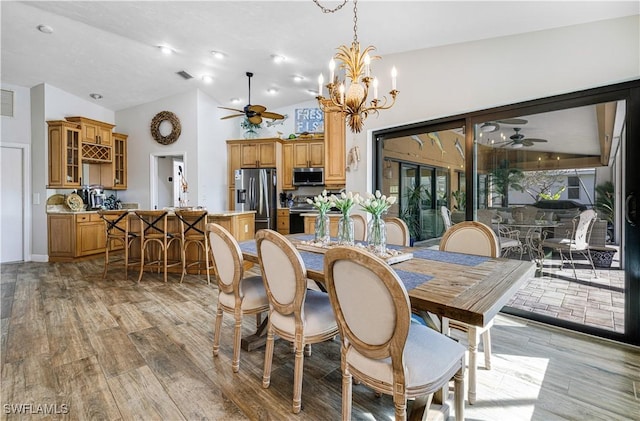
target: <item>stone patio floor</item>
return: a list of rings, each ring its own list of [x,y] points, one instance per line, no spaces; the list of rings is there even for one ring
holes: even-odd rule
[[[528,280],[512,298],[507,305],[511,307],[564,320],[622,333],[624,332],[624,271],[620,270],[619,253],[615,253],[611,268],[596,268],[596,276],[586,260],[576,260],[577,280],[574,276],[570,264],[565,263],[564,269],[560,269],[560,261],[558,256],[553,255],[552,259],[545,259],[542,274]]]

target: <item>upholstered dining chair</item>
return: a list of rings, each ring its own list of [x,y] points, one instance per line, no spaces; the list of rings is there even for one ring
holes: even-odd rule
[[[359,214],[352,214],[351,217],[354,223],[354,239],[357,241],[366,241],[367,231],[367,223],[366,219],[363,215]]]
[[[406,223],[402,219],[395,217],[388,217],[384,219],[386,231],[386,243],[389,244],[404,246],[410,246],[410,235],[408,227]]]
[[[498,257],[500,249],[498,239],[493,229],[486,225],[475,221],[463,221],[452,226],[443,236],[439,246],[440,250],[491,257]],[[470,404],[475,403],[475,387],[476,383],[475,374],[477,365],[476,358],[478,336],[482,336],[485,366],[487,370],[491,369],[491,346],[490,329],[493,324],[493,320],[489,321],[483,328],[468,325],[459,321],[442,319],[442,331],[448,335],[450,327],[467,333],[469,342],[469,366],[474,368],[470,369],[469,384],[469,395],[468,399]]]
[[[565,260],[563,252],[567,253],[573,270],[574,276],[577,280],[577,275],[573,257],[575,253],[582,254],[589,262],[594,274],[597,274],[589,249],[589,243],[594,223],[597,217],[596,211],[589,209],[581,212],[578,216],[573,219],[573,228],[571,234],[566,238],[552,238],[546,239],[541,243],[542,247],[547,247],[559,252],[561,260],[561,269],[564,265]]]
[[[428,410],[433,392],[447,386],[452,377],[454,381],[455,416],[457,420],[464,419],[464,368],[465,349],[460,344],[436,331],[420,324],[411,323],[411,307],[407,292],[402,282],[387,263],[368,252],[350,247],[338,247],[328,251],[325,256],[324,268],[329,296],[338,322],[341,340],[342,398],[342,421],[351,419],[352,377],[380,393],[391,395],[394,403],[396,420],[406,420],[407,398],[417,398],[412,410],[412,420],[416,409]]]
[[[239,372],[242,319],[244,314],[260,314],[268,311],[269,304],[261,275],[244,278],[243,257],[236,239],[223,227],[214,223],[207,223],[206,230],[213,258],[213,265],[216,270],[218,281],[218,302],[216,315],[213,348],[214,357],[218,356],[223,316],[225,312],[234,315],[234,333],[232,367],[233,372]]]
[[[263,229],[256,233],[257,249],[265,286],[270,305],[267,332],[263,379],[263,388],[269,388],[275,335],[293,344],[295,355],[292,413],[300,413],[301,403],[304,351],[305,346],[331,339],[338,334],[337,324],[327,294],[323,292],[307,289],[306,269],[301,257],[294,245],[282,235],[273,230]]]

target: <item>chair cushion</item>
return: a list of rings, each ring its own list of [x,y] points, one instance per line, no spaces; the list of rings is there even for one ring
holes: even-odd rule
[[[444,385],[461,367],[462,359],[465,354],[465,349],[462,345],[434,330],[416,323],[411,323],[404,351],[404,360],[407,388],[426,388],[429,394]],[[387,384],[393,384],[393,372],[390,358],[376,360],[367,358],[351,347],[347,354],[347,363],[355,369],[370,376],[380,380]]]
[[[311,290],[307,290],[304,305],[304,320],[305,325],[304,332],[304,336],[313,336],[326,334],[337,329],[337,323],[327,293]],[[293,334],[295,331],[295,319],[293,315],[283,315],[271,310],[270,315],[270,320],[274,327],[280,330]]]
[[[521,247],[521,243],[519,240],[507,237],[499,237],[499,241],[501,248],[517,247]]]
[[[241,308],[244,310],[249,310],[258,308],[268,306],[268,300],[263,282],[262,277],[258,276],[253,276],[242,279],[240,283],[240,289],[244,295]],[[227,294],[221,291],[218,298],[223,305],[231,308],[235,307],[235,299],[233,294]]]

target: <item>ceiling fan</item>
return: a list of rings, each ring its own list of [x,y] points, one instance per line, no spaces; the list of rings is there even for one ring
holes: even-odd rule
[[[246,72],[246,76],[248,77],[249,97],[248,103],[242,110],[224,107],[219,107],[219,108],[237,112],[238,113],[223,117],[220,119],[226,119],[244,116],[248,119],[248,121],[254,124],[261,124],[263,118],[278,120],[286,118],[282,115],[277,113],[267,111],[266,107],[259,105],[251,105],[251,77],[253,77],[253,72]]]
[[[544,139],[532,138],[527,138],[520,132],[521,128],[514,128],[515,133],[508,138],[511,139],[506,141],[497,143],[496,145],[500,145],[504,147],[511,146],[512,148],[529,147],[533,146],[537,142],[548,142]]]
[[[523,125],[529,123],[525,119],[514,118],[510,119],[495,120],[483,123],[480,127],[480,131],[484,133],[492,133],[497,132],[500,128],[500,124],[513,125]]]

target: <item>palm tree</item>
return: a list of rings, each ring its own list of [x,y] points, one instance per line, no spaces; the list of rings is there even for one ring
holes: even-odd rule
[[[509,160],[502,160],[497,167],[491,173],[491,183],[493,192],[500,195],[503,207],[508,207],[508,200],[509,190],[511,189],[522,192],[524,190],[521,184],[524,177],[522,170],[515,168],[509,168]]]

